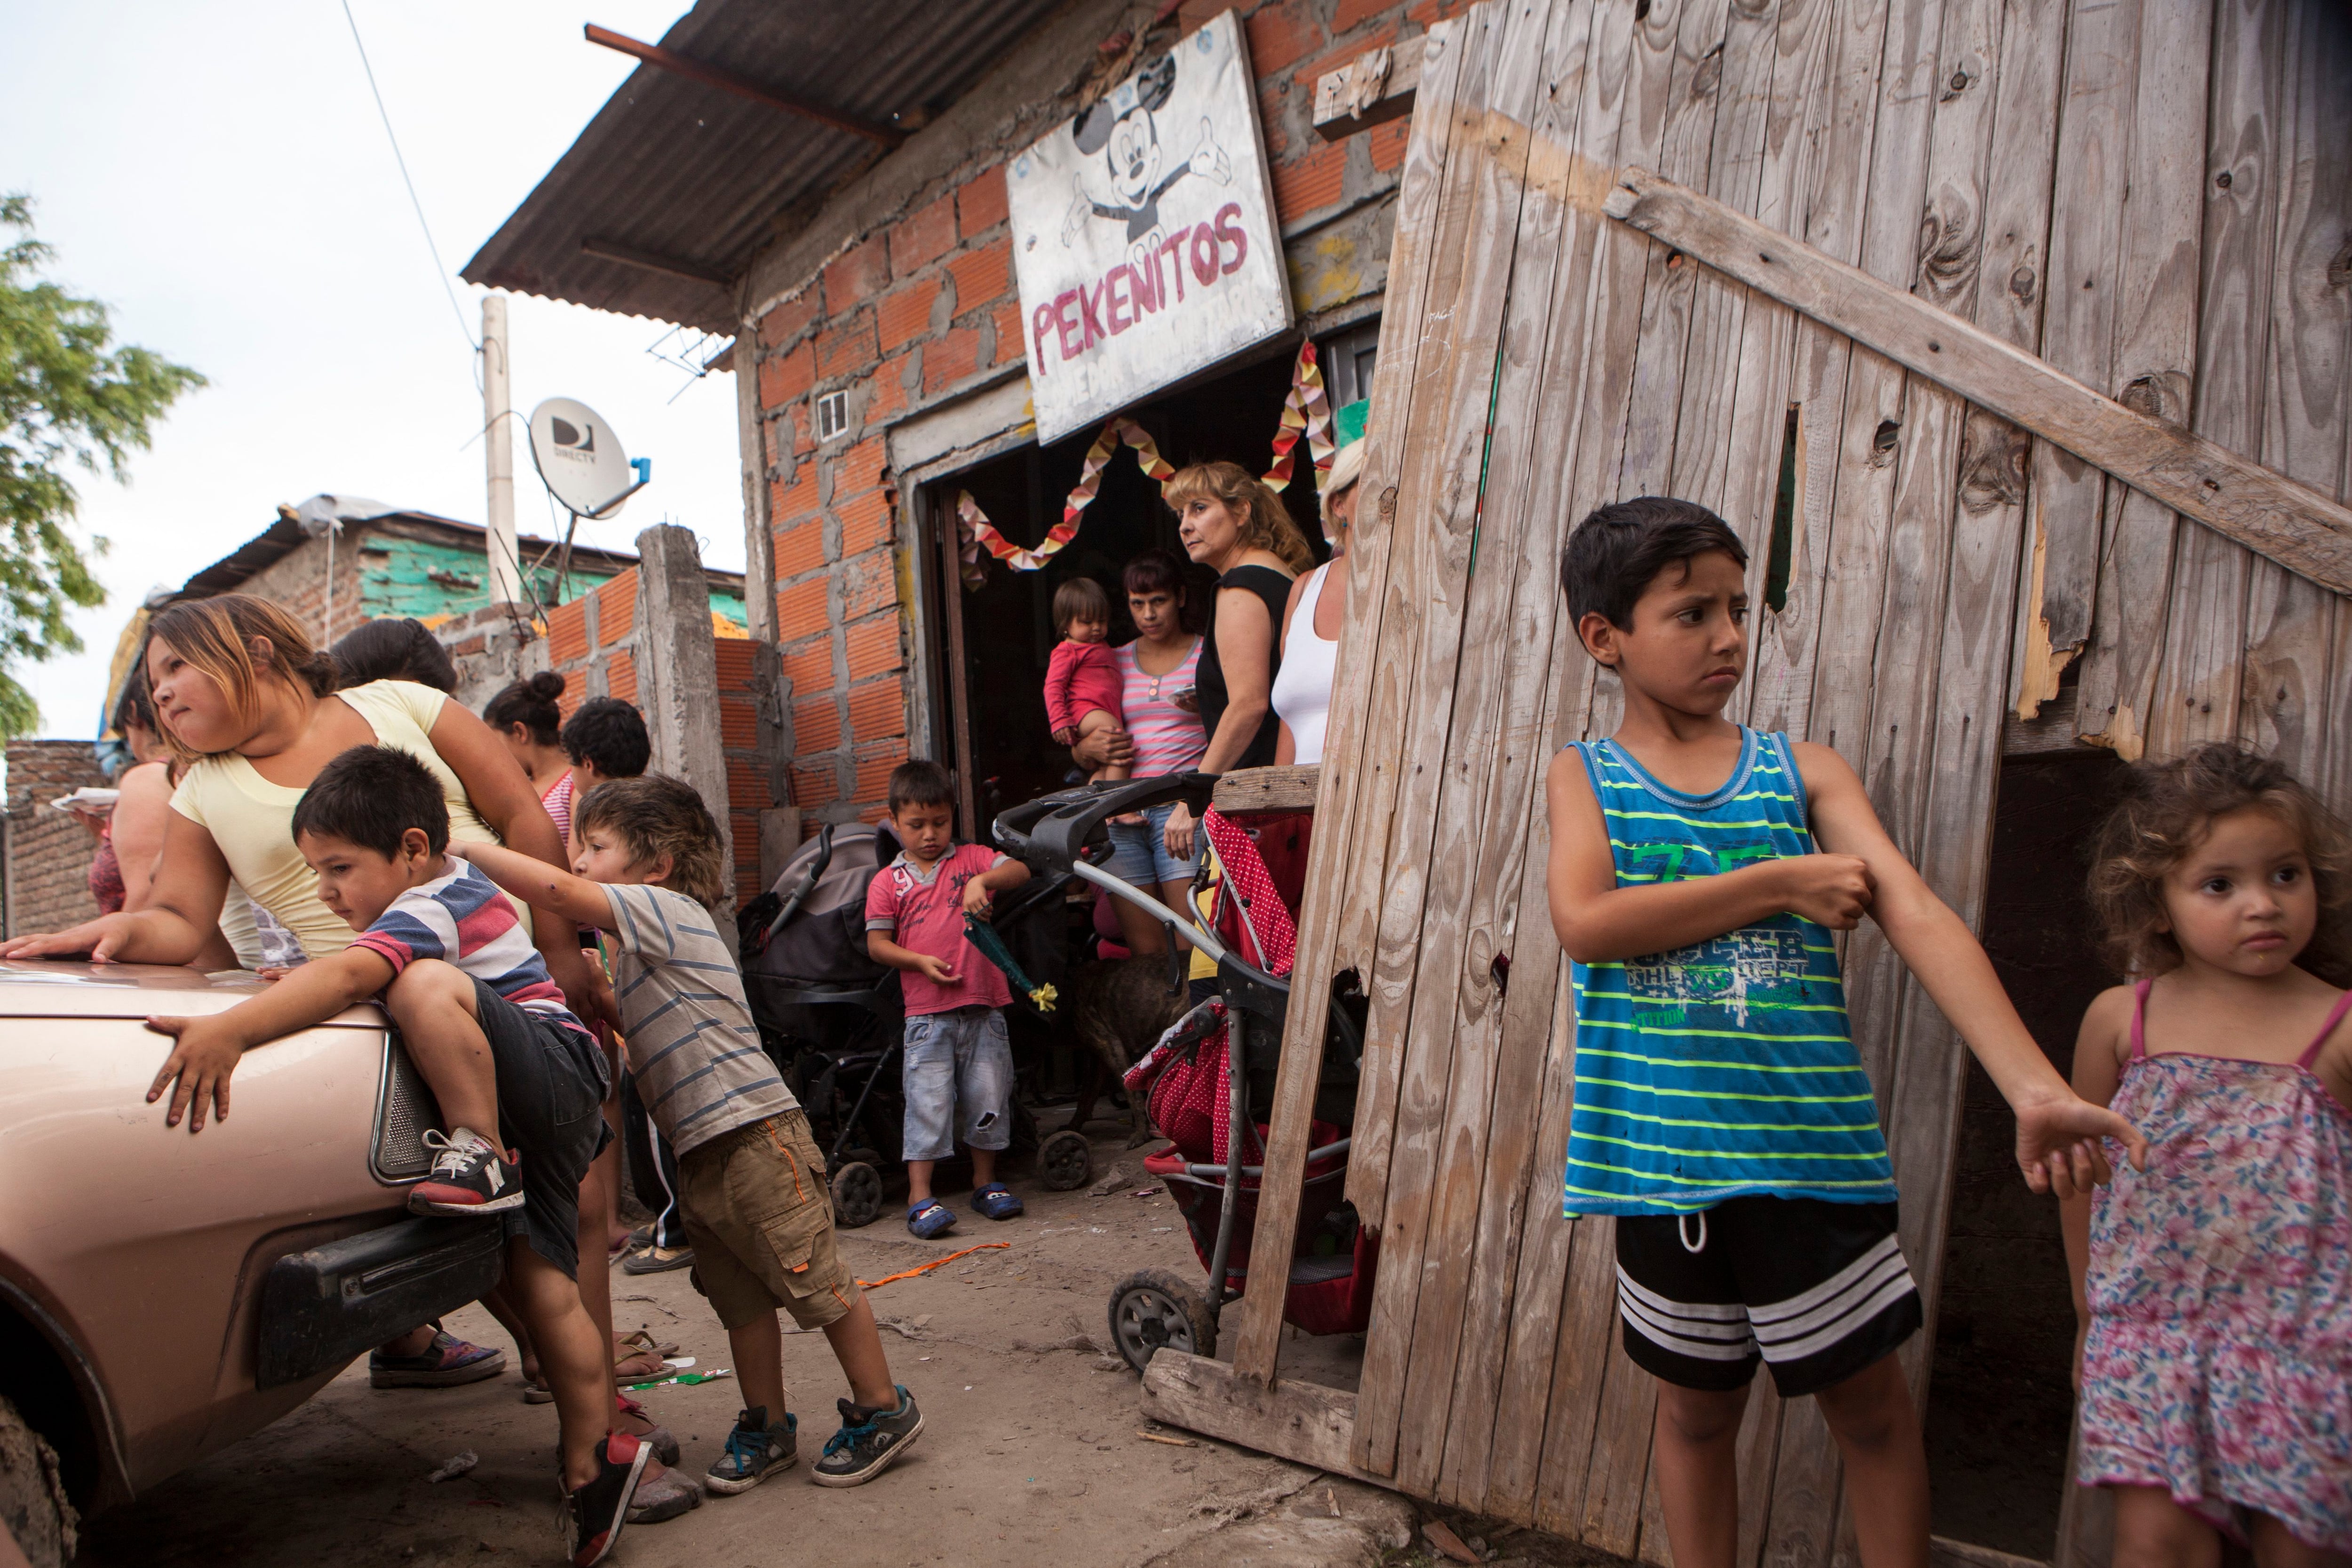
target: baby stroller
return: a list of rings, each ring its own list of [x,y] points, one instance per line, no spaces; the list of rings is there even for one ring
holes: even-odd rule
[[[898,973],[870,958],[864,922],[867,885],[901,850],[888,826],[826,825],[785,862],[774,887],[738,915],[742,974],[762,1044],[808,1116],[822,1147],[837,1224],[860,1227],[878,1216],[885,1204],[884,1172],[898,1165],[904,1108],[899,1075],[904,1015]],[[1038,1179],[1053,1190],[1073,1190],[1092,1179],[1091,1152],[1083,1135],[1062,1131],[1039,1141],[1033,1115],[1015,1098],[1013,1133],[1014,1151],[1034,1151]],[[1068,879],[1042,878],[1001,900],[992,923],[1003,932],[1017,932],[1034,913],[1055,910]]]
[[[1287,980],[1295,933],[1289,911],[1245,831],[1207,806],[1213,781],[1196,774],[1078,788],[1042,798],[999,816],[994,827],[998,845],[1041,873],[1073,876],[1126,900],[1182,933],[1218,964],[1218,992],[1179,1022],[1128,1076],[1131,1094],[1150,1082],[1151,1120],[1174,1145],[1144,1161],[1177,1204],[1213,1288],[1204,1293],[1168,1269],[1143,1270],[1118,1282],[1108,1302],[1109,1331],[1121,1356],[1139,1373],[1160,1347],[1213,1356],[1223,1307],[1246,1289],[1266,1130],[1252,1108],[1272,1095],[1289,990]],[[1360,1039],[1360,996],[1335,996],[1326,1042],[1325,1088],[1318,1095],[1294,1255],[1285,1276],[1284,1320],[1314,1335],[1361,1331],[1369,1321],[1378,1244],[1342,1200]],[[1209,930],[1102,869],[1108,817],[1181,797],[1199,813],[1224,871],[1216,916]]]

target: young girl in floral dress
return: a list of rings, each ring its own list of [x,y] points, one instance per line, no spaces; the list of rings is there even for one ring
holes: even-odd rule
[[[2352,1031],[2351,845],[2343,825],[2282,766],[2232,743],[2207,745],[2175,762],[2139,766],[2098,841],[2090,894],[2113,957],[2134,980],[2100,995],[2083,1022],[2073,1073],[2077,1092],[2129,1118],[2150,1142],[2145,1172],[2117,1162],[2114,1185],[2065,1205],[2065,1239],[2084,1336],[2080,1358],[2080,1482],[2114,1489],[2116,1563],[2216,1567],[2223,1534],[2251,1546],[2260,1568],[2344,1563],[2352,1552]]]

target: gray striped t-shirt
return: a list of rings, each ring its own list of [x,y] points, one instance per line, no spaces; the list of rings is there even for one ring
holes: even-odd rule
[[[615,978],[630,1068],[652,1118],[680,1157],[716,1136],[796,1108],[797,1102],[761,1048],[737,967],[703,905],[675,890],[649,885],[606,885],[618,948]]]

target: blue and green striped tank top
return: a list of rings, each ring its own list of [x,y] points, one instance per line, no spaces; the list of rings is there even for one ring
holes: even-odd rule
[[[1873,1091],[1850,1037],[1840,969],[1829,930],[1788,911],[1675,952],[1573,967],[1577,1023],[1574,1100],[1565,1175],[1566,1214],[1683,1214],[1749,1194],[1880,1204],[1895,1200],[1889,1154],[1876,1121]],[[1743,729],[1740,758],[1727,783],[1707,795],[1688,795],[1659,783],[1613,741],[1575,743],[1604,816],[1619,887],[1708,876],[1766,859],[1815,853],[1801,780],[1786,736]]]

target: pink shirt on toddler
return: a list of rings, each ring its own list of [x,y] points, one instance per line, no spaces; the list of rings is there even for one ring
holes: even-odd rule
[[[1108,644],[1078,642],[1066,639],[1056,645],[1051,656],[1044,692],[1051,733],[1075,729],[1087,712],[1099,709],[1124,725],[1121,671],[1114,650]]]

